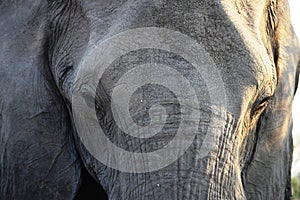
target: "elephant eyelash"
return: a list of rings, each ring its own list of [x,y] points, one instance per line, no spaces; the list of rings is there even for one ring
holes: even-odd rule
[[[266,104],[268,104],[269,100],[270,102],[271,97],[269,96],[264,98],[263,98],[258,105],[256,109],[257,110],[262,107]]]
[[[267,96],[260,100],[257,100],[256,103],[255,102],[252,111],[251,109],[250,117],[252,118],[256,116],[257,114],[261,113],[268,104],[271,98],[271,96]]]

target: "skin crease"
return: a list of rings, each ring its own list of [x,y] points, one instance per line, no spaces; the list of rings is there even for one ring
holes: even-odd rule
[[[4,88],[0,92],[0,199],[86,199],[94,193],[100,198],[117,199],[291,199],[290,173],[293,146],[291,132],[292,128],[291,109],[297,77],[299,73],[300,47],[290,24],[288,3],[284,0],[260,0],[250,1],[232,0],[210,1],[182,0],[173,1],[163,0],[147,1],[122,0],[82,1],[75,0],[29,1],[24,2],[6,1],[0,2],[0,40],[4,42],[0,46],[0,85]],[[213,59],[221,75],[223,83],[216,82],[216,88],[220,84],[224,84],[228,103],[222,112],[203,106],[199,131],[191,147],[177,161],[158,171],[137,174],[121,172],[107,167],[92,156],[79,139],[72,115],[72,89],[80,61],[85,60],[84,53],[90,50],[93,45],[125,30],[144,27],[162,27],[183,33],[202,44]],[[204,158],[199,157],[199,150],[212,115],[219,119],[222,125],[222,133],[214,149]],[[112,123],[111,115],[106,114],[108,135],[117,136],[120,132]],[[198,77],[196,81],[200,82],[197,94],[203,102],[210,103],[210,99],[202,94],[208,90]],[[112,77],[108,77],[100,86],[102,90],[97,94],[99,98],[104,97],[103,91],[110,91]],[[179,68],[185,68],[184,62],[166,60],[168,54],[159,54],[158,58]],[[155,52],[145,51],[139,59],[152,58]],[[108,100],[97,104],[100,114]],[[132,117],[145,122],[147,117],[138,115]],[[138,110],[138,103],[132,102],[132,108]],[[167,136],[160,136],[160,141],[167,141]],[[155,141],[149,144],[148,149],[156,145]],[[136,148],[129,145],[121,143],[126,148]],[[121,64],[118,69],[126,69]],[[175,125],[169,128],[172,133]]]

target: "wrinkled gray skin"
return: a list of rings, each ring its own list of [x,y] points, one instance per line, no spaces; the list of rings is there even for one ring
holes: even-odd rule
[[[291,198],[290,173],[293,146],[291,132],[292,128],[291,107],[297,80],[297,64],[300,58],[300,52],[297,40],[291,26],[287,1],[279,0],[246,1],[238,0],[178,0],[174,1],[164,0],[94,0],[79,1],[64,0],[42,1],[38,0],[18,1],[5,1],[0,2],[0,38],[1,42],[0,57],[0,142],[0,199],[73,199],[78,192],[86,176],[92,176],[96,181],[91,184],[101,185],[110,199],[280,199],[287,199]],[[90,45],[122,31],[139,27],[163,27],[181,32],[200,42],[214,60],[224,82],[214,84],[224,84],[228,102],[223,120],[224,126],[216,148],[203,158],[199,158],[197,150],[200,146],[211,115],[216,115],[212,109],[202,109],[200,128],[193,144],[182,157],[170,165],[158,171],[138,174],[121,172],[107,167],[95,159],[84,147],[75,130],[71,108],[72,85],[80,62],[84,57],[84,52],[89,51]],[[84,168],[91,175],[81,175]],[[80,194],[82,198],[90,192]],[[169,139],[161,136],[160,141]],[[203,101],[210,101],[204,96]]]

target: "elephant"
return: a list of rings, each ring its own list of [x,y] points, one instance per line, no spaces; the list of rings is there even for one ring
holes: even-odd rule
[[[0,199],[201,199],[290,199],[292,195],[291,187],[292,139],[292,101],[297,88],[300,66],[300,46],[291,25],[287,0],[244,1],[240,0],[96,0],[46,0],[9,1],[3,0],[0,4],[0,36],[1,40],[0,61],[0,189]]]

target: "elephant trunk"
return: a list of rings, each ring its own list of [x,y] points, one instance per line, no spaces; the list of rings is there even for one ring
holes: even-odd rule
[[[118,175],[113,177],[113,180],[108,180],[106,183],[110,185],[107,190],[109,199],[245,199],[244,191],[241,178],[241,171],[238,156],[238,138],[236,133],[237,125],[236,121],[232,115],[223,109],[213,109],[208,112],[207,119],[203,116],[199,126],[199,131],[196,135],[191,145],[186,150],[182,156],[172,163],[160,169],[143,173],[132,173],[122,172],[115,170],[109,172]],[[168,154],[178,154],[177,148],[172,150]],[[145,153],[145,160],[149,159]],[[134,162],[130,165],[139,165]],[[105,177],[99,177],[102,181]]]

